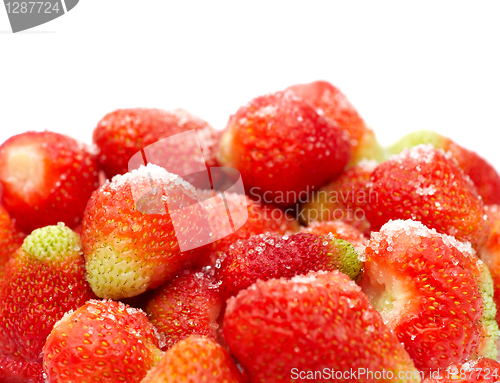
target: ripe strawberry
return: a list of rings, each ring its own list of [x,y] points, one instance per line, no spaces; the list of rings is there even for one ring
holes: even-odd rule
[[[158,361],[161,355],[159,340],[156,335],[156,331],[142,311],[128,307],[120,302],[91,300],[74,312],[67,313],[54,327],[48,338],[43,350],[43,357],[44,369],[50,383],[70,382],[74,383],[95,382],[140,382],[146,374]]]
[[[22,231],[29,233],[34,229],[63,222],[70,227],[76,226],[81,220],[87,202],[92,192],[98,187],[98,167],[95,159],[86,146],[67,136],[52,132],[28,132],[11,137],[0,146],[0,181],[3,185],[2,203]]]
[[[489,224],[486,218],[483,203],[477,194],[474,186],[458,167],[453,159],[441,150],[437,150],[428,145],[421,145],[407,150],[378,166],[371,175],[371,182],[370,195],[374,194],[378,197],[366,206],[366,215],[372,226],[372,230],[377,230],[391,219],[410,219],[417,220],[441,233],[455,236],[458,240],[470,242],[474,248],[478,249],[485,241],[489,232]]]
[[[139,295],[148,289],[157,287],[174,277],[179,270],[192,260],[194,252],[188,251],[181,252],[181,248],[203,244],[205,229],[209,227],[202,207],[197,202],[197,195],[191,185],[174,175],[155,165],[149,165],[120,176],[114,177],[112,182],[105,184],[93,194],[88,204],[83,221],[82,238],[88,280],[97,297],[119,299]]]
[[[4,207],[0,205],[0,277],[2,276],[6,264],[10,258],[13,253],[21,246],[24,239],[27,236],[19,230],[7,211],[6,211]]]
[[[296,277],[290,280],[278,279],[258,282],[229,300],[224,317],[224,337],[232,352],[250,376],[252,382],[264,382],[269,383],[289,381],[319,381],[318,375],[309,377],[308,372],[323,372],[322,378],[326,381],[334,381],[335,377],[323,373],[357,371],[361,369],[376,371],[386,371],[386,379],[363,376],[353,377],[347,374],[346,382],[393,382],[400,372],[407,373],[409,378],[397,380],[403,382],[419,382],[418,374],[410,358],[397,339],[384,324],[381,317],[370,305],[366,297],[355,283],[338,271],[328,273],[318,272]]]
[[[459,166],[470,178],[476,187],[485,204],[500,204],[500,176],[493,166],[475,152],[468,150],[454,142],[450,139],[432,131],[424,130],[411,133],[400,139],[397,143],[390,147],[390,151],[394,154],[400,153],[403,149],[412,147],[421,144],[431,144],[437,149],[442,149],[450,152],[453,157],[457,160]]]
[[[45,380],[43,376],[43,368],[42,363],[37,362],[17,361],[4,356],[0,354],[0,382],[5,383],[45,383]]]
[[[476,256],[470,244],[461,243],[453,237],[441,234],[424,226],[419,222],[410,220],[389,222],[378,232],[373,234],[366,250],[365,273],[360,285],[373,305],[381,314],[385,322],[403,344],[415,363],[416,367],[424,371],[446,368],[452,364],[461,363],[472,357],[486,356],[496,358],[495,342],[498,337],[498,327],[494,319],[496,312],[495,307],[492,303],[492,282],[486,267]]]
[[[216,383],[242,383],[243,379],[234,361],[225,349],[212,339],[206,338],[199,336],[193,335],[179,342],[174,347],[167,351],[160,361],[146,376],[142,383],[170,383],[193,382]]]
[[[373,202],[377,202],[377,195],[371,192],[367,187],[371,175],[378,163],[372,161],[362,161],[361,163],[348,169],[334,181],[320,188],[318,191],[311,194],[306,202],[301,207],[299,218],[303,223],[307,225],[315,221],[326,221],[341,220],[355,227],[368,236],[370,232],[370,224],[366,218],[366,213],[367,206]]]
[[[236,295],[239,291],[248,287],[258,280],[267,280],[273,278],[289,278],[312,271],[324,270],[328,271],[339,270],[348,275],[351,279],[356,280],[361,276],[362,263],[357,252],[352,245],[342,239],[338,239],[330,235],[326,236],[319,236],[308,233],[299,233],[288,236],[282,236],[274,234],[262,234],[234,244],[221,264],[220,269],[217,270],[216,276],[221,282],[221,291],[225,297]]]
[[[165,336],[166,342],[164,350],[169,349],[175,344],[193,334],[210,337],[216,339],[219,326],[217,322],[222,305],[222,300],[219,294],[218,286],[210,276],[201,272],[185,270],[179,273],[176,278],[158,288],[147,302],[146,311],[149,319],[159,332]]]
[[[337,88],[331,84],[325,81],[317,81],[310,83],[291,86],[286,89],[292,91],[298,96],[310,102],[316,109],[319,114],[334,121],[341,128],[348,132],[351,138],[351,143],[353,150],[353,156],[351,163],[356,163],[363,159],[373,159],[379,161],[385,160],[385,151],[378,142],[373,131],[367,127],[364,121],[343,93]]]
[[[216,166],[215,153],[218,138],[220,134],[216,131],[206,122],[181,109],[167,111],[156,109],[137,108],[117,110],[106,115],[98,124],[93,133],[93,139],[99,150],[99,163],[109,179],[118,174],[124,174],[129,171],[129,161],[133,155],[160,140],[174,135],[192,130],[196,130],[199,140],[199,144],[193,140],[185,141],[176,146],[168,145],[169,153],[163,153],[156,151],[154,147],[150,147],[151,151],[147,155],[149,161],[165,167],[168,171],[177,174],[182,172],[173,171],[171,167],[183,169],[183,176],[197,171],[195,158],[200,145],[207,166]],[[161,158],[162,164],[150,160],[150,156],[156,159]]]
[[[500,377],[500,363],[495,360],[487,358],[481,358],[469,361],[460,365],[450,367],[444,371],[434,371],[432,375],[424,380],[423,383],[468,383],[491,382],[498,382]]]
[[[18,361],[26,360],[35,362],[41,360],[41,353],[43,345],[54,324],[69,310],[78,308],[94,295],[85,279],[83,258],[79,236],[61,223],[56,226],[50,226],[35,230],[25,239],[22,247],[18,249],[6,266],[4,278],[0,281],[0,342],[0,353]]]
[[[342,172],[350,158],[350,146],[348,134],[333,122],[318,115],[312,106],[289,91],[257,97],[245,106],[240,108],[230,119],[221,140],[218,155],[219,163],[239,170],[246,188],[251,195],[260,196],[263,203],[284,206],[292,205],[303,195],[309,194],[312,190],[321,186]]]
[[[309,226],[302,229],[301,232],[310,233],[322,236],[326,236],[330,234],[337,238],[342,239],[350,243],[357,248],[362,247],[367,245],[368,240],[359,230],[352,226],[342,221],[324,221],[320,222],[314,221]]]

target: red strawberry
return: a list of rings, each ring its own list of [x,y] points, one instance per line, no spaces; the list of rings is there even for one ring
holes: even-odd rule
[[[94,157],[87,147],[70,137],[52,132],[29,132],[11,137],[0,146],[0,181],[3,185],[2,203],[23,232],[29,233],[34,229],[63,222],[70,227],[76,226],[81,220],[87,202],[92,192],[98,187],[98,168]]]
[[[374,159],[380,161],[385,160],[385,152],[376,139],[374,132],[368,128],[363,120],[356,110],[341,91],[331,84],[325,81],[317,81],[310,83],[291,86],[287,89],[292,91],[298,96],[310,102],[316,109],[319,114],[334,121],[341,128],[348,132],[351,138],[351,144],[353,148],[353,154],[352,163],[356,163],[363,159]]]
[[[43,345],[53,326],[68,310],[76,309],[94,296],[85,278],[84,260],[78,235],[62,224],[55,226],[50,226],[35,230],[25,239],[23,245],[13,256],[6,267],[4,277],[0,284],[0,347],[0,353],[19,361],[41,361],[41,353]]]
[[[312,190],[321,186],[342,172],[350,157],[350,146],[348,134],[331,121],[317,114],[311,105],[295,96],[292,91],[270,94],[256,98],[240,109],[230,119],[221,140],[218,156],[219,162],[224,166],[232,167],[239,170],[246,188],[251,195],[262,197],[261,203],[285,206],[294,204],[303,195],[307,195]]]
[[[251,382],[320,381],[318,371],[324,381],[335,381],[335,372],[347,372],[345,382],[392,382],[402,373],[409,377],[397,381],[406,382],[420,382],[418,374],[410,358],[397,339],[384,324],[381,317],[371,306],[359,287],[339,271],[327,273],[320,272],[296,277],[290,280],[278,279],[258,282],[229,300],[224,317],[224,336],[232,352],[251,378]],[[350,372],[361,369],[386,373],[385,379],[363,376],[351,376]]]
[[[190,382],[219,383],[242,383],[243,379],[234,361],[226,350],[213,340],[199,336],[193,335],[179,342],[171,349],[167,351],[160,361],[148,374],[142,383],[173,383]]]
[[[112,182],[104,185],[93,194],[88,204],[83,221],[82,238],[88,280],[97,297],[119,299],[138,295],[150,288],[155,288],[172,278],[194,258],[194,252],[180,250],[184,247],[194,247],[203,245],[205,231],[210,231],[203,208],[198,204],[197,195],[191,185],[174,175],[157,166],[150,164],[121,176],[114,177]]]
[[[412,147],[421,144],[431,144],[437,149],[442,149],[450,152],[453,157],[457,160],[459,166],[470,178],[475,185],[485,204],[500,204],[500,176],[493,166],[476,153],[465,148],[457,144],[450,139],[432,131],[424,130],[411,133],[400,139],[397,143],[390,147],[390,151],[394,154],[400,153],[403,149]]]
[[[445,368],[453,364],[461,363],[472,357],[486,356],[496,358],[495,342],[498,337],[498,327],[495,321],[495,306],[491,304],[492,294],[492,283],[487,269],[477,257],[470,245],[459,242],[453,237],[441,234],[424,226],[419,222],[409,221],[392,221],[383,226],[380,232],[373,233],[369,244],[366,249],[365,273],[360,285],[373,305],[381,314],[385,322],[403,344],[419,369],[426,371]]]
[[[258,280],[267,280],[273,278],[289,278],[312,271],[324,270],[326,271],[339,270],[348,275],[351,279],[356,280],[361,276],[362,263],[357,252],[352,245],[342,239],[338,239],[330,235],[324,237],[308,233],[298,233],[288,236],[282,236],[274,234],[262,234],[234,244],[223,261],[216,275],[221,282],[221,290],[226,297],[236,295],[239,291],[248,287]]]
[[[217,321],[222,305],[222,300],[219,294],[218,286],[212,278],[205,273],[185,270],[178,274],[176,278],[157,289],[147,303],[146,310],[149,319],[159,332],[165,336],[166,342],[165,349],[171,348],[175,344],[193,334],[210,337],[217,339],[218,325]]]
[[[5,383],[45,383],[45,380],[43,376],[43,368],[42,363],[37,362],[19,361],[0,355],[0,382]]]
[[[150,147],[151,151],[147,155],[148,162],[152,162],[165,167],[170,173],[181,174],[180,170],[174,172],[171,167],[183,169],[183,176],[197,171],[196,158],[200,144],[207,167],[208,166],[216,166],[215,151],[220,133],[216,131],[206,122],[181,109],[169,111],[154,109],[137,108],[117,110],[106,115],[98,124],[94,131],[93,138],[99,150],[99,163],[109,179],[118,174],[124,174],[129,171],[129,161],[134,154],[163,139],[174,135],[195,129],[199,140],[190,140],[182,142],[177,145],[168,145],[169,153],[163,153],[154,147]],[[161,157],[162,165],[150,159],[150,156],[157,160]]]
[[[160,345],[154,329],[143,312],[129,307],[119,302],[91,300],[74,312],[67,313],[54,327],[48,338],[43,350],[43,358],[44,368],[49,382],[54,383],[114,382],[140,382],[149,370],[157,363],[161,356]]]
[[[377,230],[391,219],[410,219],[417,220],[441,233],[454,236],[461,241],[468,241],[477,249],[484,243],[489,232],[489,224],[486,218],[483,203],[477,194],[474,186],[458,167],[453,159],[441,150],[437,150],[429,146],[422,145],[404,151],[376,168],[371,176],[371,182],[370,195],[377,196],[366,207],[366,215],[372,226],[372,230]]]
[[[4,207],[0,205],[0,276],[2,275],[6,264],[10,258],[13,253],[20,247],[26,235],[19,230],[7,211],[6,211]]]
[[[350,243],[355,247],[361,247],[366,246],[368,240],[359,230],[352,226],[342,221],[328,221],[316,222],[318,221],[312,223],[307,227],[302,229],[301,231],[306,233],[310,233],[322,236],[326,236],[330,234],[337,238],[342,239]]]
[[[444,371],[434,371],[431,376],[423,381],[423,383],[468,383],[491,382],[498,382],[500,377],[500,363],[495,360],[487,358],[481,358],[469,361],[460,365],[450,367]]]
[[[368,236],[370,232],[370,224],[366,218],[366,210],[368,205],[377,199],[377,195],[373,193],[367,188],[372,172],[376,168],[377,163],[373,161],[363,161],[356,166],[350,168],[334,181],[320,188],[318,191],[311,194],[306,203],[302,205],[299,215],[299,219],[306,225],[315,221],[324,221],[341,220],[355,227]]]

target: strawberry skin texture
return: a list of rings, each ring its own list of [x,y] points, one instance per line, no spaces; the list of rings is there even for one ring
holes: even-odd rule
[[[453,366],[444,371],[439,371],[440,378],[435,379],[430,377],[423,380],[423,383],[466,383],[495,382],[499,382],[500,370],[500,363],[495,360],[487,358],[481,358],[472,360],[457,366]]]
[[[459,145],[450,139],[432,131],[426,130],[422,130],[413,132],[402,138],[389,149],[393,154],[397,154],[405,148],[410,148],[416,145],[423,144],[431,144],[437,149],[442,149],[450,152],[452,156],[456,159],[459,166],[470,178],[475,185],[479,194],[486,205],[496,204],[500,204],[500,176],[493,166],[476,153],[465,148]]]
[[[146,374],[160,359],[159,341],[152,326],[143,312],[129,307],[120,302],[91,300],[75,311],[68,313],[54,327],[48,338],[43,350],[43,360],[45,372],[50,383],[63,383],[67,382],[78,383],[103,381],[108,382],[140,382]]]
[[[390,370],[398,377],[398,371],[417,372],[411,360],[397,339],[384,324],[381,317],[371,306],[359,287],[346,276],[337,271],[327,273],[321,272],[295,277],[290,280],[278,279],[258,282],[229,300],[224,317],[224,337],[232,352],[250,377],[252,382],[305,382],[304,378],[293,380],[291,376],[292,368],[301,371],[321,371],[326,368],[338,371],[348,371],[363,368],[375,371]],[[365,382],[375,382],[375,379],[366,379]],[[347,383],[359,380],[347,379]],[[400,381],[421,381],[417,379]]]
[[[70,227],[74,227],[81,221],[86,204],[93,191],[98,187],[98,167],[96,159],[85,145],[67,136],[49,131],[42,132],[28,132],[11,137],[0,146],[0,181],[3,185],[2,203],[22,231],[29,233],[34,229],[63,222]]]
[[[2,340],[0,347],[0,353],[18,361],[26,360],[34,362],[41,361],[41,353],[43,345],[53,326],[67,311],[78,308],[94,296],[85,278],[84,260],[78,235],[62,224],[55,226],[49,226],[36,230],[26,238],[21,248],[17,250],[7,265],[4,276],[0,283],[0,336]]]
[[[13,253],[21,246],[26,235],[18,229],[15,223],[11,218],[9,214],[5,208],[0,205],[0,277],[2,276],[6,264],[10,258]]]
[[[93,139],[99,150],[99,163],[109,179],[118,174],[124,174],[129,171],[128,167],[130,158],[140,150],[162,139],[173,135],[191,130],[196,130],[200,139],[200,143],[207,166],[216,166],[215,154],[219,133],[206,122],[181,109],[167,111],[158,109],[137,108],[117,110],[106,115],[98,124],[93,133]],[[182,156],[182,153],[189,154],[194,148],[189,144],[181,148],[177,156]],[[192,173],[185,165],[185,175]]]
[[[489,233],[490,227],[485,215],[484,206],[473,184],[464,174],[450,155],[429,145],[420,145],[410,149],[406,149],[400,154],[379,165],[371,175],[369,195],[377,196],[366,207],[366,215],[372,226],[372,230],[379,230],[388,220],[405,219],[411,219],[420,221],[425,225],[436,230],[441,233],[453,236],[462,241],[469,241],[475,249],[480,248],[484,243]]]
[[[82,224],[82,239],[88,280],[97,297],[118,299],[136,296],[151,288],[156,288],[172,278],[194,258],[194,252],[190,251],[181,252],[178,239],[181,230],[184,236],[195,239],[207,224],[202,208],[196,204],[197,196],[192,186],[155,165],[149,164],[125,175],[113,177],[113,181],[104,185],[94,193],[89,201]],[[134,200],[132,186],[141,197],[151,190],[157,190],[156,196],[164,198],[157,203],[153,200],[150,205],[148,200],[143,206],[144,210],[139,211]],[[183,220],[180,228],[174,228],[172,214]],[[169,210],[169,204],[172,209],[179,208],[172,213]],[[164,211],[156,210],[161,207]],[[182,210],[189,207],[189,211]]]
[[[455,238],[441,234],[424,226],[419,222],[409,220],[405,221],[390,221],[377,233],[373,233],[370,242],[366,248],[365,273],[360,285],[373,305],[381,314],[385,322],[403,344],[419,369],[425,371],[443,369],[453,364],[464,362],[470,357],[492,352],[496,358],[494,344],[498,336],[498,327],[494,321],[495,311],[494,306],[490,306],[492,295],[491,279],[485,278],[486,287],[483,283],[483,274],[488,272],[469,244],[460,243]],[[482,339],[490,333],[491,337]]]
[[[234,296],[241,290],[248,287],[258,280],[267,280],[273,278],[289,278],[312,271],[325,270],[325,271],[340,270],[354,280],[360,279],[361,275],[362,263],[359,259],[358,253],[351,244],[343,240],[330,236],[320,236],[309,233],[299,233],[285,236],[269,234],[255,236],[235,244],[230,250],[217,271],[216,276],[221,282],[221,291],[225,297]]]
[[[314,221],[309,226],[302,229],[301,232],[310,233],[315,234],[321,236],[326,236],[330,234],[337,238],[342,239],[352,244],[354,247],[359,248],[367,245],[368,240],[359,230],[352,226],[342,221],[324,221],[320,222]]]
[[[287,90],[293,91],[297,96],[306,100],[314,106],[319,114],[333,121],[342,129],[348,132],[351,138],[351,142],[353,153],[351,164],[356,163],[363,159],[373,159],[379,161],[385,160],[385,151],[376,140],[374,132],[368,128],[363,120],[357,111],[340,90],[331,84],[325,81],[317,81],[306,84],[299,84],[288,87]]]
[[[261,196],[263,203],[285,206],[293,205],[300,196],[309,194],[311,190],[321,186],[341,173],[349,161],[351,153],[348,134],[331,121],[317,114],[312,106],[288,91],[258,97],[239,109],[230,119],[221,140],[217,157],[220,164],[238,169],[241,173],[244,185],[251,196]]]
[[[366,219],[365,212],[368,204],[370,204],[372,199],[376,199],[376,195],[370,194],[367,185],[370,180],[370,176],[378,164],[373,161],[363,161],[357,165],[349,168],[334,181],[322,187],[316,192],[312,193],[307,202],[302,204],[299,219],[306,225],[316,221],[325,221],[340,220],[352,225],[365,234],[369,236],[370,230],[370,222]]]
[[[183,270],[171,281],[159,287],[148,301],[145,309],[149,319],[159,332],[164,335],[166,344],[163,350],[169,349],[181,340],[193,334],[209,337],[216,339],[219,326],[217,322],[223,303],[218,290],[218,286],[213,278],[204,273],[190,270]]]
[[[179,342],[174,347],[167,351],[160,361],[148,374],[142,383],[195,383],[199,382],[210,383],[243,383],[242,376],[230,354],[220,345],[212,339],[199,336],[200,335],[193,335]]]
[[[43,376],[43,367],[41,362],[16,361],[0,354],[0,382],[5,383],[45,383],[45,380]]]

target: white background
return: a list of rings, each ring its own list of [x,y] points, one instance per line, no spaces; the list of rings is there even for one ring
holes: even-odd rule
[[[478,152],[500,169],[500,2],[422,1],[412,3],[401,1],[319,1],[177,2],[162,0],[80,0],[80,4],[65,16],[29,31],[12,35],[5,10],[0,7],[0,142],[22,131],[48,129],[66,133],[90,143],[94,126],[108,112],[118,108],[139,106],[169,108],[183,107],[220,129],[224,127],[230,114],[253,97],[297,83],[326,79],[341,88],[384,144],[390,144],[409,131],[425,128],[435,130]]]

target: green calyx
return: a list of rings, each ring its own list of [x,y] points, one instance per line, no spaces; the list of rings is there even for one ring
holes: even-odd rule
[[[431,144],[434,148],[439,149],[445,149],[445,146],[448,139],[440,134],[433,131],[427,130],[419,130],[408,134],[392,145],[388,149],[391,154],[398,154],[405,149],[409,149],[418,145],[423,144]]]
[[[64,225],[64,223],[59,223],[56,225],[48,226],[34,230],[24,241],[22,247],[23,251],[31,257],[33,257],[40,261],[44,261],[48,260],[55,261],[60,261],[72,256],[76,255],[80,256],[82,249],[80,237],[73,231]]]
[[[352,244],[342,239],[325,237],[322,237],[323,245],[326,241],[327,253],[330,259],[330,266],[349,276],[350,280],[357,281],[361,279],[362,275],[363,264],[357,251]]]

